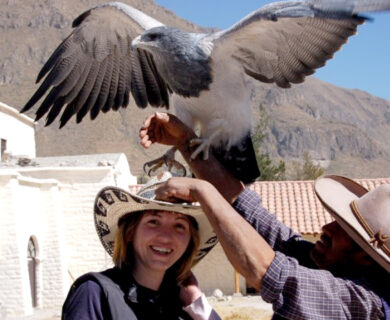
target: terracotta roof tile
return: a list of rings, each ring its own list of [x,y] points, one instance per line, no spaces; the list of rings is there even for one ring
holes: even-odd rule
[[[263,205],[272,213],[276,214],[277,218],[297,232],[304,234],[311,234],[315,235],[321,233],[321,227],[334,220],[326,210],[325,210],[316,196],[314,190],[314,181],[257,181],[248,187],[258,193],[262,199]],[[390,183],[390,178],[379,178],[377,179],[356,179],[357,182],[361,184],[366,188],[370,190],[384,183]],[[129,186],[131,192],[136,192],[142,187],[141,185]]]
[[[333,221],[331,215],[325,210],[316,196],[314,190],[314,181],[260,181],[252,184],[250,188],[259,194],[262,199],[263,204],[268,210],[276,215],[278,219],[296,231],[305,234],[319,234],[323,225]],[[372,189],[384,183],[390,183],[390,178],[381,178],[377,179],[356,179],[356,181],[368,189]]]

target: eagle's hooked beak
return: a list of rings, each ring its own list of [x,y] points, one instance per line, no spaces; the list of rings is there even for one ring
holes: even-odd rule
[[[136,39],[135,37],[131,43],[131,50],[134,50],[138,48],[136,47],[140,46],[138,45],[142,43],[141,39],[141,35],[137,36]]]

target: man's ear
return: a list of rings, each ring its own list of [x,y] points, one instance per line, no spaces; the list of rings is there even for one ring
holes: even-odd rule
[[[363,266],[370,266],[376,263],[375,262],[364,250],[360,250],[355,252],[354,252],[352,256],[352,259],[355,264]]]

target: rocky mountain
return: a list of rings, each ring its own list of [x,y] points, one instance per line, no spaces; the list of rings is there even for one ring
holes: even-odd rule
[[[312,157],[327,167],[326,172],[331,173],[347,174],[353,177],[369,177],[390,176],[390,143],[390,102],[370,95],[361,91],[343,89],[321,81],[313,77],[308,77],[305,83],[288,90],[280,89],[275,86],[253,82],[252,99],[253,118],[255,125],[259,116],[259,104],[265,107],[269,117],[269,130],[267,140],[261,151],[270,153],[274,157],[288,161],[301,159],[304,152],[309,151]],[[20,110],[37,87],[34,82],[40,68],[56,47],[70,32],[73,19],[86,9],[107,1],[97,0],[38,0],[34,1],[12,0],[2,0],[0,5],[0,101]],[[127,155],[133,174],[141,175],[143,163],[162,153],[166,148],[159,146],[147,151],[140,147],[138,141],[138,129],[146,116],[155,110],[149,108],[140,111],[132,101],[126,109],[101,115],[94,122],[86,118],[81,124],[77,125],[71,120],[65,128],[58,130],[58,122],[49,127],[43,127],[43,123],[38,123],[36,130],[37,156],[52,156],[114,152],[123,152]],[[207,32],[207,30],[182,19],[170,11],[156,5],[153,0],[124,0],[123,2],[130,4],[168,25],[183,28],[187,30]]]

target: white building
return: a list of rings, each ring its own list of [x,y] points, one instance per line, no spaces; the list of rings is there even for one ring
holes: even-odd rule
[[[31,158],[35,157],[35,150],[34,121],[30,118],[20,113],[15,109],[1,102],[0,103],[0,123],[1,159],[3,159],[4,154],[7,153],[17,156],[23,156]]]
[[[130,184],[136,184],[136,178],[131,175],[128,162],[124,154],[107,154],[82,156],[35,158],[34,121],[5,104],[0,103],[0,127],[1,149],[0,176],[0,278],[0,318],[9,315],[25,315],[32,314],[35,308],[60,308],[73,280],[84,272],[102,269],[110,264],[110,259],[105,253],[94,230],[93,215],[93,202],[98,191],[105,186],[113,185],[125,188]]]
[[[83,273],[90,271],[99,271],[111,265],[111,259],[104,251],[96,234],[93,219],[93,205],[95,196],[100,189],[108,185],[113,185],[127,189],[128,183],[136,183],[135,177],[131,176],[128,163],[124,154],[105,154],[101,155],[39,158],[32,159],[28,166],[20,166],[15,163],[3,163],[0,167],[0,209],[2,220],[0,227],[0,305],[9,315],[16,314],[20,315],[33,313],[34,308],[60,308],[73,280]]]

